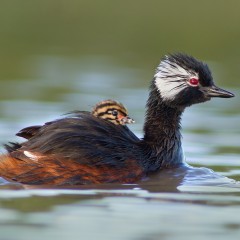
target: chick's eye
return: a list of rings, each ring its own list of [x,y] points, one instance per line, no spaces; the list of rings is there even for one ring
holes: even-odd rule
[[[199,84],[199,79],[195,78],[190,78],[189,81],[188,81],[191,86],[198,86]]]
[[[117,116],[118,115],[118,111],[117,110],[113,110],[112,113],[113,116]]]

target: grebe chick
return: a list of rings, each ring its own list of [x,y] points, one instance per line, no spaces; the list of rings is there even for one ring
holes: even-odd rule
[[[128,112],[126,108],[120,103],[116,101],[112,100],[106,100],[98,103],[95,106],[92,110],[92,114],[97,117],[107,120],[117,125],[121,125],[130,124],[135,122],[133,119],[128,116]]]
[[[181,141],[180,124],[181,116],[186,107],[209,100],[214,97],[227,98],[234,97],[232,93],[219,88],[214,84],[211,73],[207,65],[190,56],[183,54],[174,54],[163,57],[151,83],[149,95],[146,107],[146,116],[144,126],[144,139],[139,139],[125,126],[118,126],[88,113],[81,112],[74,118],[69,117],[57,120],[43,127],[41,131],[22,144],[20,148],[0,157],[0,175],[10,180],[28,184],[50,184],[54,185],[104,183],[116,182],[121,183],[133,183],[164,168],[174,168],[184,165],[185,160],[183,154]]]
[[[136,122],[131,118],[129,117],[128,112],[125,106],[119,102],[109,99],[110,100],[105,100],[98,103],[94,106],[91,113],[96,117],[104,119],[113,123],[113,124],[120,125],[130,124]],[[40,125],[34,125],[36,126],[31,126],[24,128],[21,130],[16,134],[17,136],[22,137],[26,139],[29,139],[39,132],[39,130],[44,126]],[[10,145],[6,145],[6,149],[7,147],[9,152],[10,151],[19,147],[19,144],[13,143],[12,142],[10,147]],[[81,113],[81,111],[73,111],[69,114],[75,115]],[[49,123],[45,123],[46,126],[51,123],[53,122],[47,122]]]

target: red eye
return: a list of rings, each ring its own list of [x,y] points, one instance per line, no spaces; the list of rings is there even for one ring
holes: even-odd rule
[[[198,86],[199,82],[200,81],[196,78],[193,78],[189,79],[189,84],[193,86]]]

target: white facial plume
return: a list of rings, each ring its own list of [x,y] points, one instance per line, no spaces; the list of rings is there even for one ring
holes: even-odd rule
[[[180,92],[185,88],[189,87],[189,85],[193,87],[199,86],[197,85],[199,84],[193,85],[192,85],[190,80],[195,80],[197,83],[199,78],[198,73],[197,73],[190,69],[186,69],[177,64],[176,62],[170,61],[168,57],[166,56],[164,60],[162,60],[157,69],[155,76],[155,83],[163,100],[173,100],[179,92]]]

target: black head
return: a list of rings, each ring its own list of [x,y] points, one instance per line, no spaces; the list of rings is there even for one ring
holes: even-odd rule
[[[175,54],[166,56],[161,60],[160,64],[157,69],[154,79],[155,84],[160,94],[163,101],[168,105],[172,107],[179,107],[183,108],[194,104],[207,101],[214,97],[229,98],[234,96],[233,94],[225,90],[219,88],[215,86],[212,77],[210,70],[206,64],[190,56],[183,54]]]

